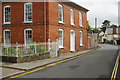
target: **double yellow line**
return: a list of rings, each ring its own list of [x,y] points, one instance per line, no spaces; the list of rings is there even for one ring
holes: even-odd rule
[[[43,69],[49,67],[53,66],[57,64],[61,63],[74,59],[85,55],[90,54],[103,48],[102,46],[101,48],[87,53],[78,55],[79,56],[76,56],[66,59],[52,63],[47,65],[34,70],[28,72],[22,73],[24,74],[20,74],[10,77],[9,79],[5,79],[5,80],[9,80],[15,78],[29,74]]]
[[[111,80],[115,80],[116,79],[116,75],[118,70],[119,63],[120,53],[120,51],[117,57],[115,65],[112,73]]]

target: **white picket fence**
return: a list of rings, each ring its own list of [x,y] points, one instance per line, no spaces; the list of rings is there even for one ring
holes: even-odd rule
[[[58,52],[59,48],[58,40],[55,41],[57,42],[50,42],[50,40],[49,38],[47,43],[44,42],[36,43],[37,42],[25,45],[21,44],[17,44],[17,43],[13,45],[14,44],[10,45],[2,45],[2,54],[0,54],[2,56],[17,56],[15,57],[24,56],[29,56],[35,54],[40,54],[41,52],[41,54],[45,52],[49,52],[48,51],[50,52],[50,57],[57,57],[58,56]]]

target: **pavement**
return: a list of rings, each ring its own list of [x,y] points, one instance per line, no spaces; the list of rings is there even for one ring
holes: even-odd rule
[[[0,67],[1,65],[0,69],[1,67],[0,72],[2,72],[2,75],[0,77],[2,78],[16,74],[24,72],[30,70],[34,69],[38,67],[52,63],[58,61],[68,58],[82,54],[88,53],[89,52],[94,51],[100,48],[99,46],[98,48],[87,50],[73,53],[69,53],[61,54],[59,57],[46,59],[42,60],[32,61],[32,62],[18,63],[12,63],[0,62]]]
[[[97,80],[101,78],[101,80],[106,79],[104,80],[109,79],[110,79],[113,71],[116,60],[118,53],[118,47],[113,45],[108,45],[104,44],[100,46],[104,47],[100,50],[93,52],[90,54],[88,54],[84,56],[78,56],[73,59],[66,61],[63,63],[64,62],[58,63],[56,63],[56,64],[49,67],[42,67],[29,71],[24,72],[20,74],[13,76],[11,77],[13,78],[17,78],[14,80],[22,80],[20,79],[24,80],[29,79],[31,80],[34,79],[38,79],[42,78],[42,80],[46,79],[44,78],[78,78],[78,79],[79,80],[79,78],[83,78],[89,79],[91,78],[93,80],[93,79]],[[54,80],[56,79],[52,79]]]

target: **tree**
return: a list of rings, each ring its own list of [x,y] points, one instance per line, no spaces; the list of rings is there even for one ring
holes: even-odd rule
[[[110,27],[110,21],[108,20],[103,20],[105,21],[101,24],[103,24],[102,27],[107,27],[105,28]]]
[[[93,33],[95,33],[99,30],[95,28],[94,28],[93,31]]]
[[[89,24],[88,20],[87,22],[87,27],[88,31],[91,31],[92,30],[90,25]]]
[[[101,29],[102,29],[103,32],[105,32],[106,28],[110,27],[110,21],[108,20],[103,20],[105,21],[101,23],[103,24]]]
[[[114,24],[113,24],[109,27],[113,28],[115,25],[118,29],[118,26]]]

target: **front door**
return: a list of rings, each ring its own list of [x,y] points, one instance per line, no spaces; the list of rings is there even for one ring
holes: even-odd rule
[[[72,30],[70,32],[70,51],[75,51],[75,32],[76,31]]]

